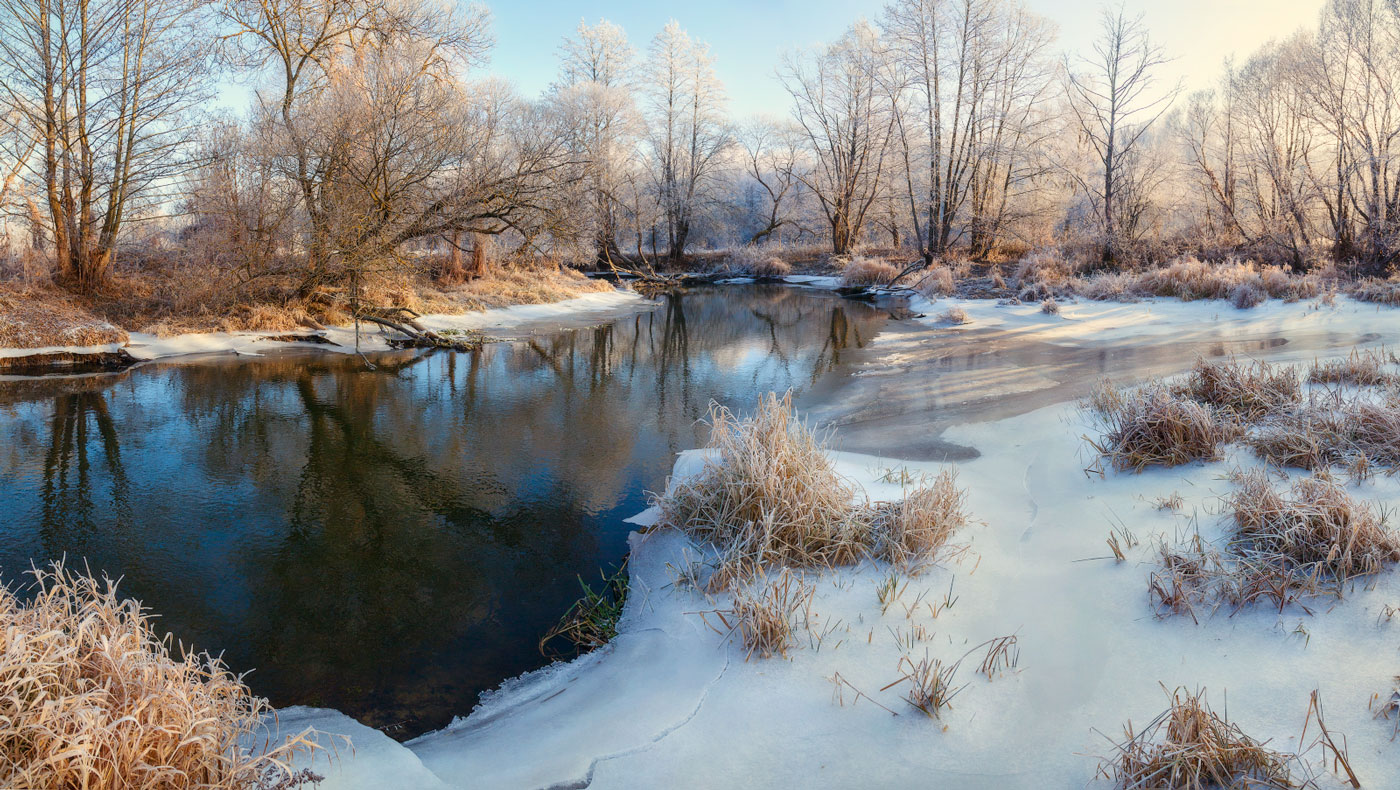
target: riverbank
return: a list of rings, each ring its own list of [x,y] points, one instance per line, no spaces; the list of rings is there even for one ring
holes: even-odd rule
[[[90,315],[74,310],[64,315],[49,304],[38,300],[26,304],[24,316],[37,315],[50,323],[46,329],[23,318],[14,318],[12,323],[35,327],[30,334],[21,336],[26,345],[0,348],[0,373],[9,365],[30,370],[53,369],[93,362],[120,352],[139,362],[191,354],[230,353],[255,357],[288,349],[316,350],[337,353],[373,352],[391,350],[390,335],[369,322],[361,325],[358,340],[353,326],[327,326],[320,330],[272,331],[195,332],[162,335],[152,332],[125,332]],[[536,327],[599,321],[618,313],[635,310],[646,305],[646,300],[634,292],[608,288],[556,302],[489,308],[473,312],[423,315],[418,321],[428,329],[441,333],[524,331]],[[80,339],[68,344],[56,342],[76,335]],[[106,343],[89,343],[85,340],[111,338]]]
[[[972,450],[954,463],[976,524],[954,537],[967,552],[919,575],[898,577],[901,593],[883,606],[877,593],[891,569],[876,562],[807,576],[816,589],[798,646],[786,658],[750,659],[711,614],[730,605],[677,584],[677,573],[704,550],[673,531],[632,533],[631,590],[617,640],[602,650],[507,682],[449,728],[329,766],[326,788],[368,788],[392,760],[409,761],[449,787],[897,786],[934,781],[960,787],[1057,787],[1090,785],[1129,721],[1139,730],[1168,705],[1166,689],[1206,689],[1215,708],[1275,750],[1307,753],[1300,765],[1317,774],[1322,787],[1342,786],[1302,733],[1312,691],[1325,701],[1328,729],[1345,735],[1350,763],[1367,787],[1397,783],[1393,723],[1374,719],[1398,671],[1390,612],[1400,599],[1400,580],[1392,568],[1307,607],[1255,605],[1163,617],[1147,595],[1160,545],[1225,539],[1222,499],[1235,491],[1230,474],[1261,463],[1243,446],[1231,446],[1220,460],[1133,473],[1094,473],[1097,455],[1084,439],[1097,429],[1074,401],[1105,375],[1121,382],[1184,371],[1195,355],[1256,357],[1296,364],[1400,343],[1400,322],[1390,309],[1357,301],[1271,303],[1241,311],[1224,302],[1080,302],[1046,314],[1039,306],[947,299],[912,304],[924,317],[887,327],[870,347],[848,385],[808,413],[844,448],[878,444],[879,452],[837,453],[838,469],[874,499],[899,499],[906,483],[945,469],[944,461],[927,458],[930,442]],[[952,707],[933,720],[906,703],[899,661],[908,656],[960,663]],[[1387,510],[1400,506],[1400,479],[1379,475],[1345,485],[1352,495]],[[978,674],[987,641],[1014,635],[1016,660]],[[331,733],[349,724],[334,711],[297,711]],[[687,452],[677,461],[676,476],[695,472],[699,455]],[[951,307],[966,312],[966,324],[939,317]]]
[[[207,278],[174,279],[168,272],[152,281],[118,278],[108,292],[94,297],[75,296],[51,286],[0,282],[0,370],[23,368],[26,372],[106,361],[125,349],[136,359],[212,351],[257,353],[259,339],[308,337],[307,342],[329,351],[355,340],[349,316],[332,301],[278,300],[268,293],[240,299],[218,290]],[[452,287],[418,280],[393,289],[380,286],[365,299],[407,307],[425,315],[431,328],[464,329],[548,319],[574,312],[593,313],[618,298],[612,285],[585,277],[572,270],[544,267],[502,269]],[[367,350],[387,349],[376,327],[366,326],[361,338],[370,337]]]

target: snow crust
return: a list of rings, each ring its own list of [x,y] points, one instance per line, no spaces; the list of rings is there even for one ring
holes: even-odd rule
[[[259,750],[270,744],[277,745],[309,728],[317,731],[316,741],[324,748],[308,760],[304,756],[295,769],[308,768],[326,779],[318,787],[340,790],[386,790],[390,788],[421,790],[444,790],[448,787],[424,766],[413,753],[381,732],[359,723],[344,714],[333,710],[297,706],[279,710],[276,716],[265,721],[266,729],[245,740],[244,747]]]

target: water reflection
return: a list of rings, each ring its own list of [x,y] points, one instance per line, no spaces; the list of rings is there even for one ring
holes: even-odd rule
[[[764,390],[817,387],[875,334],[884,314],[868,306],[798,289],[756,286],[675,294],[656,309],[593,328],[539,335],[467,354],[383,355],[371,371],[355,360],[327,355],[284,354],[255,360],[212,359],[146,366],[119,376],[0,383],[0,573],[11,580],[31,564],[66,555],[125,580],[124,588],[161,613],[160,623],[185,640],[219,652],[275,703],[332,706],[405,738],[468,711],[481,690],[541,663],[535,641],[577,594],[576,575],[592,576],[625,552],[626,518],[644,506],[644,490],[662,485],[675,453],[698,443],[703,429],[695,423],[711,399],[742,405]]]

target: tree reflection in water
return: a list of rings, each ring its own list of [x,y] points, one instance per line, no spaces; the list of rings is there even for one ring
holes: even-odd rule
[[[71,379],[0,386],[0,513],[0,572],[12,579],[30,564],[69,554],[124,580],[123,587],[162,615],[159,622],[183,640],[219,653],[277,705],[306,704],[338,708],[401,738],[439,726],[470,710],[479,692],[543,662],[535,643],[577,594],[577,576],[592,577],[625,553],[626,518],[645,506],[644,490],[662,486],[676,453],[703,441],[702,417],[710,399],[743,406],[761,391],[810,388],[874,334],[884,314],[868,306],[793,288],[753,286],[698,291],[670,296],[656,309],[593,328],[492,345],[471,354],[383,355],[370,370],[353,358],[285,353],[255,360],[209,359],[140,367],[119,378],[94,378],[75,390]]]

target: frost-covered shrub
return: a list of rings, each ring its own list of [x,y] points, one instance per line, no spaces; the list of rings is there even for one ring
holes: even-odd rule
[[[1075,272],[1074,264],[1057,250],[1043,249],[1026,254],[1019,262],[1014,277],[1016,285],[1023,288],[1035,283],[1053,286],[1067,282]]]
[[[938,316],[938,320],[944,323],[959,325],[969,323],[970,319],[967,313],[961,308],[957,307],[953,307]]]
[[[938,265],[931,267],[925,271],[916,288],[920,293],[929,298],[952,295],[955,291],[955,283],[953,271],[945,266]]]
[[[1257,306],[1268,300],[1269,296],[1264,287],[1256,281],[1251,280],[1237,284],[1230,289],[1229,300],[1233,306],[1239,309],[1249,309]]]
[[[767,249],[751,245],[738,248],[725,256],[722,265],[723,272],[734,276],[775,277],[785,276],[791,272],[791,268],[787,263]]]
[[[1347,292],[1351,297],[1360,301],[1391,305],[1400,305],[1400,275],[1386,280],[1372,279],[1360,281],[1349,288]]]
[[[842,284],[848,286],[877,286],[886,285],[893,281],[899,274],[899,270],[893,265],[882,260],[860,256],[855,256],[844,266],[842,273]]]
[[[790,265],[777,256],[769,256],[754,264],[749,270],[749,274],[756,277],[784,277],[791,273]]]

